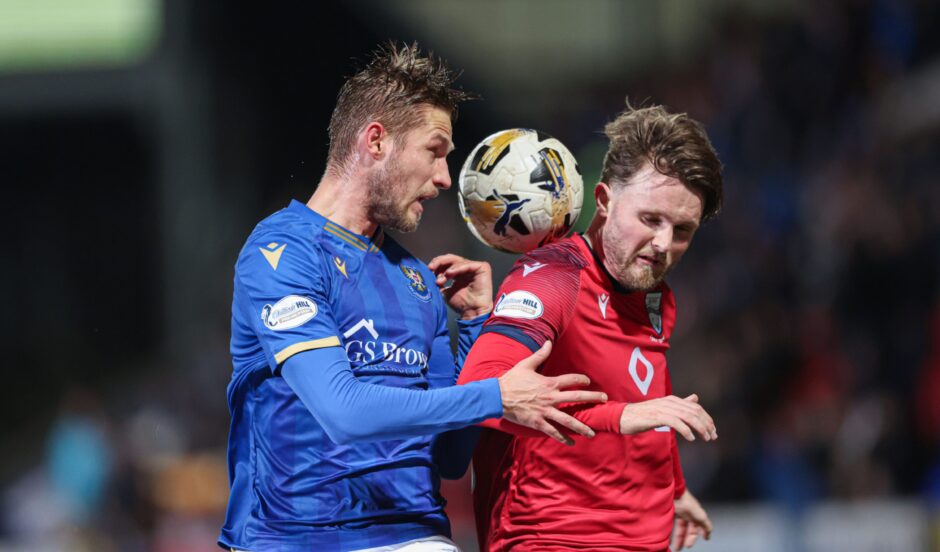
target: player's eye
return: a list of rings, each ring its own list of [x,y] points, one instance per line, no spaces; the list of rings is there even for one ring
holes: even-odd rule
[[[675,239],[679,241],[688,241],[692,236],[694,232],[693,228],[686,226],[679,226],[675,228],[674,233]]]
[[[448,148],[444,145],[440,144],[437,144],[429,147],[429,151],[437,158],[443,158],[447,156],[448,152]]]

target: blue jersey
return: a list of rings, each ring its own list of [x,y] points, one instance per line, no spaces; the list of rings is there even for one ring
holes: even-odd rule
[[[434,436],[393,429],[378,434],[385,440],[336,444],[320,422],[279,374],[287,359],[311,351],[343,351],[358,382],[413,390],[434,407],[431,416],[448,409],[446,430],[501,415],[497,385],[468,391],[454,386],[458,373],[450,349],[444,301],[428,268],[380,230],[371,239],[342,228],[297,201],[261,222],[249,237],[236,262],[232,316],[233,376],[227,390],[231,419],[228,452],[231,493],[226,519],[219,541],[220,546],[251,550],[350,550],[390,544],[427,536],[451,534],[430,449]],[[380,424],[404,403],[387,405],[386,411],[348,412],[356,424]]]

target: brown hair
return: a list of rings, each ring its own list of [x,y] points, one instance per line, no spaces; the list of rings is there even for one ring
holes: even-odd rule
[[[417,107],[425,105],[441,108],[450,113],[452,120],[456,119],[458,103],[477,96],[451,87],[458,76],[447,65],[446,61],[430,53],[423,57],[416,42],[399,47],[392,41],[374,51],[368,64],[345,82],[340,90],[329,126],[329,145],[328,168],[341,169],[353,149],[357,133],[371,121],[381,122],[396,140],[400,140],[407,131],[415,127],[424,119]]]
[[[703,221],[715,216],[720,210],[722,202],[722,167],[702,125],[684,113],[672,114],[660,105],[633,109],[628,100],[626,109],[618,115],[616,119],[605,126],[604,131],[610,142],[602,167],[601,181],[613,186],[617,184],[624,185],[648,162],[660,173],[676,178],[684,184],[703,196]]]

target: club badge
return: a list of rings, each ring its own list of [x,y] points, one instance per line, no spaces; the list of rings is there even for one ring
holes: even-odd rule
[[[425,302],[429,300],[431,296],[430,290],[424,281],[422,276],[418,269],[402,264],[401,263],[400,268],[402,273],[408,282],[409,289],[414,296],[420,300]]]

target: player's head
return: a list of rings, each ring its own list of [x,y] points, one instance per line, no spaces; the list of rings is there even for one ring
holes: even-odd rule
[[[601,181],[595,190],[597,213],[591,225],[602,240],[606,267],[619,282],[630,289],[647,290],[657,285],[681,258],[700,224],[718,213],[722,200],[721,164],[702,126],[685,114],[673,114],[658,106],[635,109],[628,104],[627,109],[604,128],[610,144],[603,163]]]
[[[399,46],[390,44],[375,51],[369,63],[346,81],[340,90],[329,128],[330,143],[327,172],[339,176],[359,171],[368,186],[369,216],[375,223],[405,231],[415,230],[423,209],[420,202],[436,196],[439,188],[448,188],[451,183],[445,156],[453,149],[452,124],[456,117],[458,103],[472,97],[468,93],[452,88],[456,75],[443,60],[431,54],[423,55],[416,44]]]

